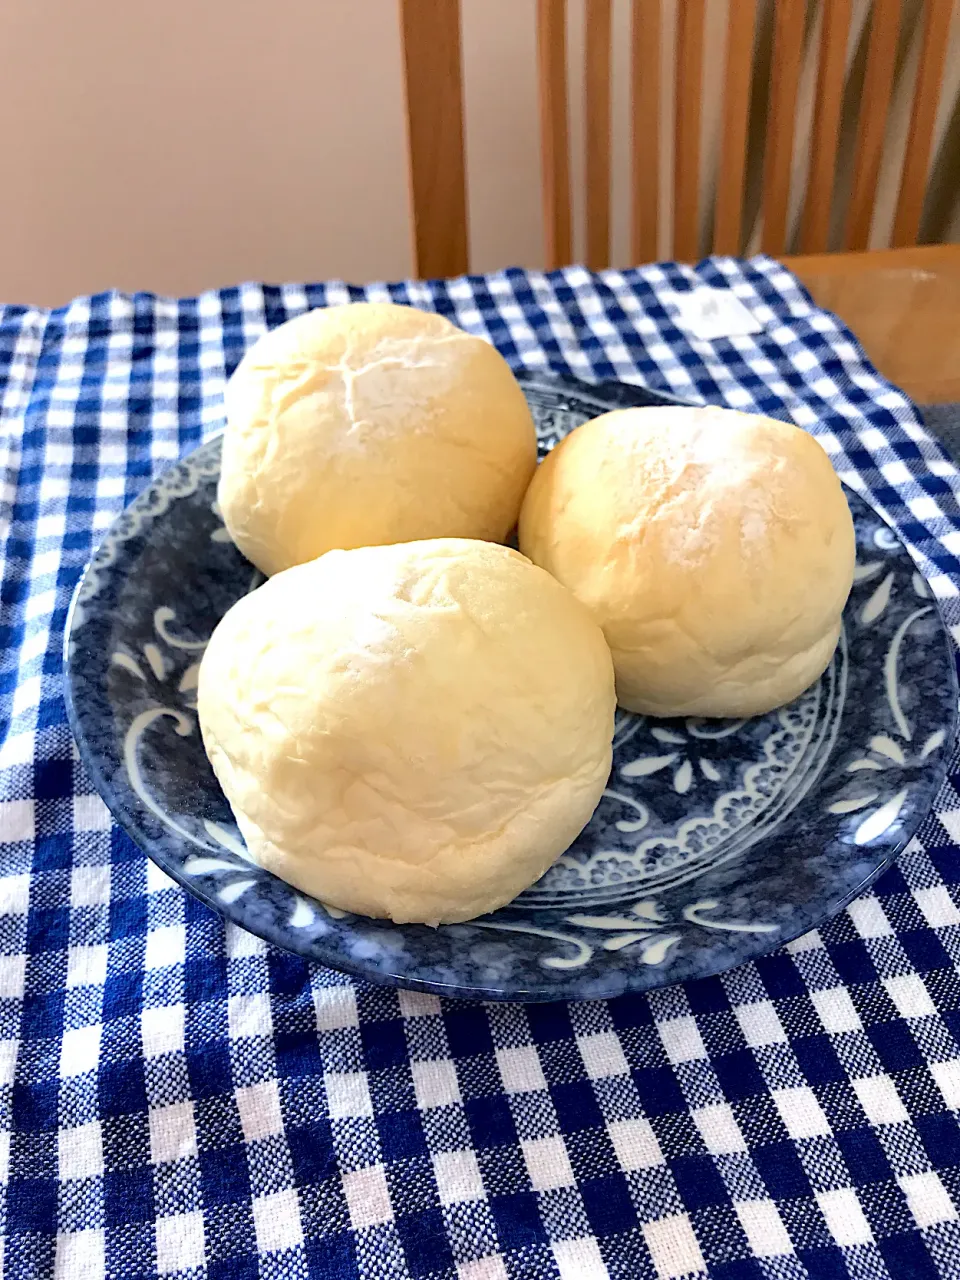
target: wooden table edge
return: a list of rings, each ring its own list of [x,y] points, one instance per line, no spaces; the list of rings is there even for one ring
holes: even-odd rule
[[[942,244],[861,252],[789,256],[779,259],[804,284],[817,305],[837,315],[852,331],[879,372],[918,404],[960,402],[960,244]]]

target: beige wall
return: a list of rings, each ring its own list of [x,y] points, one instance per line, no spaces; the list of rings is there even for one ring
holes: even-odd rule
[[[139,0],[9,0],[0,6],[0,119],[4,121],[0,200],[0,300],[58,303],[75,294],[113,286],[180,294],[247,279],[398,278],[410,272],[397,0],[167,0],[162,6]],[[473,265],[478,269],[541,262],[538,129],[536,115],[534,0],[462,0]],[[960,114],[955,106],[960,79],[960,25],[954,22],[928,234],[960,236]],[[629,149],[626,91],[630,0],[615,0],[613,260],[626,264]],[[704,175],[716,165],[717,96],[727,0],[708,0],[708,54],[705,68]],[[578,60],[582,46],[582,5],[569,4],[574,177],[582,174]],[[876,230],[888,227],[896,178],[891,168],[881,182],[888,197]],[[661,182],[667,225],[670,146],[664,129]],[[892,153],[903,143],[906,103],[900,101],[891,132]],[[804,140],[813,79],[808,73],[798,138]],[[908,74],[917,46],[907,30],[901,62]],[[862,71],[862,45],[851,42],[851,66]],[[761,0],[761,29],[769,33],[770,0]],[[668,41],[677,0],[665,5]],[[665,96],[672,94],[669,60],[664,57]],[[906,0],[907,29],[920,0]],[[803,182],[803,145],[796,164],[797,187]],[[868,0],[856,0],[858,31]],[[858,104],[853,94],[847,135]]]
[[[395,0],[102,0],[11,0],[0,7],[0,119],[4,120],[0,202],[0,298],[48,303],[109,285],[181,293],[244,279],[304,279],[336,275],[361,278],[403,275],[409,270],[403,125]]]

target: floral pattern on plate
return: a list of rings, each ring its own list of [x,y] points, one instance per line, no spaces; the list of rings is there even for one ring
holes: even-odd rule
[[[824,922],[891,863],[923,819],[945,774],[955,732],[957,693],[952,648],[926,584],[897,536],[859,497],[848,494],[857,529],[858,567],[840,645],[823,679],[788,707],[747,721],[655,720],[617,713],[613,770],[601,803],[586,829],[540,881],[499,912],[476,922],[433,930],[351,916],[308,898],[252,863],[203,752],[194,708],[199,659],[213,626],[233,601],[262,581],[225,535],[215,500],[220,441],[213,440],[159,477],[115,522],[82,579],[70,614],[65,659],[68,712],[86,765],[115,817],[141,847],[188,890],[256,934],[321,962],[386,981],[467,997],[534,999],[603,997],[721,971]],[[610,408],[665,402],[667,398],[621,384],[586,386],[542,375],[522,377],[545,450],[580,422]]]

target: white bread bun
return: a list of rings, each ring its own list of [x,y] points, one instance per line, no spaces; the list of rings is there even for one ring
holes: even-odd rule
[[[793,700],[823,673],[837,645],[842,611],[851,588],[855,557],[854,525],[841,485],[823,448],[805,431],[772,419],[718,408],[667,407],[618,410],[586,423],[560,442],[539,468],[526,496],[520,520],[520,550],[577,594],[602,627],[613,654],[619,703],[629,710],[660,716],[742,717],[765,712]]]
[[[603,635],[588,613],[565,588],[514,551],[491,543],[448,539],[334,552],[280,574],[230,608],[212,635],[199,672],[199,717],[206,749],[254,860],[295,886],[337,908],[401,922],[437,923],[465,920],[498,908],[538,878],[588,822],[609,776],[615,702],[612,663]]]
[[[439,314],[385,303],[360,303],[310,311],[265,334],[247,353],[226,385],[226,432],[218,497],[226,528],[244,555],[268,575],[314,558],[329,550],[447,536],[503,541],[515,525],[523,495],[536,465],[536,432],[524,395],[505,360],[489,343],[465,333]]]

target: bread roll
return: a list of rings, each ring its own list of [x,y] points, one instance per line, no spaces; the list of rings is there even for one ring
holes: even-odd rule
[[[536,463],[536,431],[523,394],[507,363],[489,343],[465,333],[438,314],[384,303],[361,303],[311,311],[267,333],[246,353],[226,389],[226,424],[218,499],[227,530],[244,555],[268,575],[314,558],[329,550],[447,536],[503,541],[515,525],[523,495]]]
[[[823,448],[803,429],[764,417],[716,408],[665,408],[620,409],[588,422],[561,441],[541,465],[525,498],[520,523],[520,550],[574,592],[600,624],[613,653],[619,703],[629,710],[660,716],[742,717],[765,712],[795,698],[822,674],[834,651],[854,570],[855,542],[852,518],[839,481]]]
[[[305,892],[341,909],[406,922],[462,921],[498,908],[538,878],[588,822],[609,776],[615,703],[612,663],[601,630],[571,594],[516,552],[489,542],[438,540],[330,553],[279,574],[233,606],[214,631],[200,668],[198,702],[204,744],[254,860]]]

